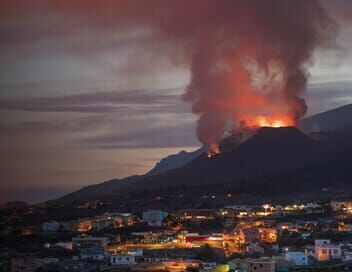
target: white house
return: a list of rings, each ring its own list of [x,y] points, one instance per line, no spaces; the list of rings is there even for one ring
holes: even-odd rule
[[[341,249],[340,245],[333,245],[330,240],[315,240],[315,256],[318,261],[329,261],[333,259],[341,259]]]
[[[352,261],[352,252],[343,252],[342,256],[342,260],[345,261]]]
[[[286,252],[285,254],[285,258],[288,262],[289,261],[295,265],[300,266],[304,265],[308,265],[308,256],[306,253],[302,252]]]
[[[89,249],[86,249],[81,251],[81,259],[87,259],[101,261],[105,259],[105,253],[103,249],[101,248],[93,248]]]
[[[106,216],[98,216],[93,220],[92,221],[92,229],[93,229],[97,231],[101,231],[108,228],[112,228],[115,226],[115,222],[113,218]]]
[[[168,214],[169,213],[158,210],[148,210],[150,211],[143,212],[142,219],[146,222],[147,222],[149,226],[162,226],[162,222],[167,216]]]
[[[131,255],[123,255],[117,254],[113,254],[111,255],[110,256],[110,264],[113,265],[132,265],[136,264],[136,261],[135,256]]]
[[[108,238],[104,237],[95,237],[88,235],[80,235],[82,236],[72,237],[72,246],[74,249],[76,248],[80,250],[84,249],[97,248],[101,248],[105,249],[107,245],[108,241]]]
[[[42,230],[45,232],[56,232],[58,231],[60,227],[60,223],[56,221],[49,221],[51,222],[46,222],[42,223]]]
[[[276,270],[275,265],[275,261],[271,259],[246,259],[249,268],[248,272],[275,272]]]

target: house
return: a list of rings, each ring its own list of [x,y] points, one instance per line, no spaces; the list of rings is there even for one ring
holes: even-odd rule
[[[333,245],[330,240],[315,240],[315,256],[318,261],[329,261],[335,259],[341,259],[342,254],[341,253],[341,249],[340,245]]]
[[[352,223],[339,222],[338,229],[339,232],[352,232]]]
[[[123,265],[121,266],[129,265],[133,265],[137,263],[136,261],[136,257],[132,255],[131,255],[113,254],[111,255],[110,256],[110,264],[113,265]]]
[[[104,249],[100,248],[89,248],[81,250],[81,258],[82,260],[86,259],[98,261],[103,261],[105,258],[105,254]]]
[[[285,255],[285,259],[289,261],[295,265],[300,266],[304,265],[308,265],[308,255],[306,253],[302,252],[286,252]]]
[[[250,228],[246,228],[242,229],[243,234],[245,238],[245,242],[258,242],[258,241],[266,243],[275,243],[277,240],[277,229],[273,228],[251,227]]]
[[[258,228],[260,240],[261,242],[270,243],[276,243],[277,239],[277,230],[274,228]]]
[[[276,272],[289,272],[293,271],[290,269],[294,266],[293,263],[287,260],[281,256],[273,256],[272,258],[275,262]]]
[[[59,263],[59,266],[60,272],[68,272],[83,271],[87,266],[88,265],[84,262],[77,260],[64,260]]]
[[[86,249],[99,248],[105,249],[107,245],[108,241],[108,238],[104,237],[95,237],[88,235],[80,235],[82,236],[73,237],[72,240],[72,245],[73,249],[84,250]]]
[[[345,261],[352,261],[352,252],[348,252],[347,251],[343,252],[342,256],[342,260]]]
[[[56,232],[58,231],[60,227],[60,223],[56,221],[48,221],[50,222],[46,222],[42,223],[42,230],[45,232]]]
[[[249,269],[248,268],[248,272],[275,272],[276,270],[275,263],[276,262],[271,259],[261,258],[257,258],[259,259],[249,259],[247,260]]]
[[[241,228],[234,230],[233,232],[227,233],[224,234],[224,240],[232,242],[238,244],[236,245],[240,245],[245,244],[245,236]]]
[[[262,247],[257,243],[252,243],[248,244],[246,248],[246,252],[251,255],[256,254],[264,254],[264,248]]]
[[[177,213],[177,217],[181,219],[182,220],[193,220],[197,221],[208,220],[216,218],[216,217],[222,213],[217,210],[211,209],[187,209],[183,210],[179,210]]]
[[[64,231],[71,232],[86,232],[92,229],[92,223],[90,219],[88,218],[80,218],[80,219],[61,222],[62,228]]]
[[[142,219],[150,226],[154,226],[158,227],[162,226],[162,222],[167,216],[168,214],[169,213],[158,210],[148,210],[150,211],[143,212]]]
[[[332,200],[330,203],[330,207],[331,205],[332,210],[337,211],[347,210],[352,210],[352,200],[348,200],[350,199],[346,200]]]
[[[275,272],[276,270],[276,265],[275,261],[269,258],[258,258],[256,259],[248,258],[246,259],[234,259],[228,262],[229,267],[231,271],[238,272]]]
[[[246,259],[233,259],[228,262],[229,268],[230,266],[230,271],[239,272],[248,272],[249,270],[249,265]]]
[[[111,215],[115,222],[115,226],[116,228],[121,227],[133,225],[134,221],[135,221],[133,215],[130,213],[113,213]]]
[[[112,217],[108,216],[98,216],[97,218],[96,216],[92,222],[92,229],[96,231],[101,231],[108,228],[113,228],[115,225],[115,221]]]

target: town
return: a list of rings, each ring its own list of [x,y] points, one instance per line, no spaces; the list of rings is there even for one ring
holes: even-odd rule
[[[140,213],[120,212],[104,212],[99,215],[99,201],[89,202],[74,208],[94,215],[63,220],[45,220],[48,209],[44,204],[24,207],[20,206],[1,212],[1,262],[0,271],[160,271],[167,271],[268,272],[311,271],[350,271],[352,267],[352,199],[344,199],[327,202],[267,203],[255,205],[241,204],[226,206],[219,208],[199,208],[165,211],[154,209],[144,211]],[[28,225],[25,219],[28,215],[35,224]]]

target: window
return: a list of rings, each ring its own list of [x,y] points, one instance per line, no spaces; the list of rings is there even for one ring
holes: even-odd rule
[[[323,255],[327,254],[327,250],[326,249],[322,249],[322,254],[325,254]]]
[[[339,252],[339,250],[337,249],[333,249],[333,254],[338,254]]]

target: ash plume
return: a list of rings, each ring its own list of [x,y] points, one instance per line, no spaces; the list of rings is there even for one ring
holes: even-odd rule
[[[193,112],[199,116],[197,135],[202,144],[210,146],[219,142],[228,128],[228,123],[232,122],[233,126],[230,131],[253,125],[253,118],[262,118],[266,124],[270,118],[286,119],[285,124],[294,125],[306,112],[306,105],[303,97],[308,78],[308,70],[314,50],[318,47],[333,46],[337,25],[317,0],[186,0],[170,1],[158,0],[138,1],[134,0],[124,1],[117,1],[102,2],[96,1],[77,1],[81,4],[77,8],[72,2],[58,1],[53,4],[55,9],[85,16],[88,23],[104,28],[117,25],[129,29],[144,29],[152,34],[156,41],[147,50],[170,57],[178,65],[189,67],[191,74],[190,80],[182,99],[191,103]],[[161,47],[159,42],[168,45]]]

